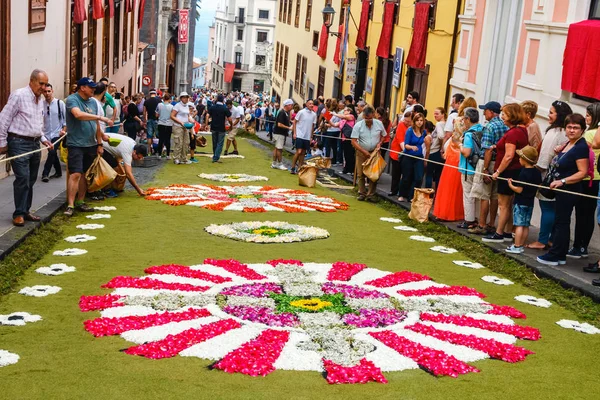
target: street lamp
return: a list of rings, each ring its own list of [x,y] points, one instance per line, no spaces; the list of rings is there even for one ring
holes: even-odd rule
[[[331,26],[332,26],[334,16],[336,12],[334,8],[332,7],[330,3],[326,3],[325,7],[322,11],[323,18],[323,22],[328,31]]]

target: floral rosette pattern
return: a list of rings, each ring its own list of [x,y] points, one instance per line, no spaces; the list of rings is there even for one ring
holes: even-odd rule
[[[216,185],[172,185],[162,188],[154,188],[148,189],[146,199],[151,200],[158,200],[170,205],[189,205],[219,211],[235,211],[252,212],[283,211],[293,213],[316,211],[327,212],[334,212],[348,209],[348,205],[329,197],[319,196],[306,191],[281,188],[269,186],[217,186]]]
[[[197,357],[214,361],[212,367],[230,373],[240,373],[252,376],[264,376],[276,370],[323,371],[328,383],[388,382],[383,373],[421,368],[436,376],[456,376],[478,371],[470,362],[492,358],[512,363],[522,361],[532,352],[515,344],[519,340],[539,340],[540,334],[536,328],[516,325],[512,318],[525,318],[524,314],[512,307],[495,305],[484,301],[485,295],[467,287],[445,285],[432,281],[430,277],[409,271],[391,273],[356,264],[341,262],[323,264],[279,259],[260,264],[244,264],[238,261],[206,259],[203,264],[193,266],[164,265],[147,268],[145,277],[116,277],[102,287],[115,290],[110,294],[102,296],[83,296],[80,301],[81,311],[101,311],[101,317],[85,321],[85,329],[96,337],[118,335],[134,344],[124,352],[157,360],[176,356]]]
[[[203,173],[198,175],[200,178],[214,181],[225,182],[245,182],[264,181],[268,181],[268,178],[263,176],[259,176],[244,174],[207,174]]]
[[[253,221],[249,222],[244,222],[218,225],[214,224],[204,228],[210,234],[244,242],[255,243],[287,243],[308,241],[318,239],[323,239],[329,237],[329,232],[324,229],[311,226],[307,226],[278,221]]]

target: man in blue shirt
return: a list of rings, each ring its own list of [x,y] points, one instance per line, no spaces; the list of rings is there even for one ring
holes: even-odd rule
[[[463,143],[460,148],[460,157],[459,166],[463,179],[461,179],[463,190],[463,203],[464,207],[465,221],[459,225],[459,228],[467,229],[475,223],[475,199],[470,195],[473,183],[475,168],[472,164],[472,160],[473,153],[479,146],[475,146],[475,142],[480,146],[481,140],[481,136],[483,127],[479,124],[479,113],[477,109],[471,107],[464,109],[464,116],[463,123],[467,129],[464,134]]]
[[[223,147],[226,129],[225,124],[226,120],[228,121],[230,126],[232,126],[231,113],[229,109],[223,104],[224,96],[219,94],[216,99],[217,101],[215,105],[208,108],[208,114],[211,120],[210,127],[212,135],[213,151],[213,156],[212,163],[221,162],[220,158]]]

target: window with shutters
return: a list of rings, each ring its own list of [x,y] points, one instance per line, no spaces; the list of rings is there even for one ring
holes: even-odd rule
[[[312,46],[313,50],[318,50],[319,42],[319,32],[317,31],[313,31],[312,40]]]
[[[96,38],[97,24],[97,20],[93,19],[93,13],[91,7],[89,11],[88,22],[88,56],[87,54],[88,62],[88,77],[95,81],[96,73]]]
[[[288,7],[287,20],[287,24],[291,26],[292,16],[293,0],[288,0]]]
[[[306,73],[307,67],[307,59],[306,57],[302,57],[302,64],[300,80],[300,89],[299,91],[301,96],[304,98],[305,94],[306,86],[307,82],[306,81],[307,77]]]
[[[311,18],[312,10],[312,0],[307,0],[307,11],[306,16],[305,29],[306,31],[310,31]]]
[[[134,40],[135,28],[137,25],[135,19],[134,20],[135,15],[135,11],[132,9],[130,12],[130,31],[129,58],[133,56],[134,52],[133,45],[134,47]]]
[[[288,60],[289,47],[287,46],[285,46],[284,58],[283,69],[283,76],[284,82],[287,78],[287,74]]]
[[[29,33],[41,31],[45,30],[46,24],[46,0],[29,0]]]
[[[295,20],[294,25],[297,29],[299,26],[300,15],[301,7],[301,0],[296,0],[296,1]]]
[[[268,32],[266,31],[257,31],[257,41],[258,43],[262,43],[267,42],[268,38]]]
[[[243,29],[237,29],[237,41],[243,41]]]
[[[287,19],[288,1],[289,0],[281,0],[283,3],[283,13],[281,19],[282,22],[285,23],[286,23]],[[281,9],[280,10],[281,12]]]
[[[126,14],[124,10],[123,21],[123,43],[121,53],[121,62],[124,67],[125,63],[126,65],[127,59],[128,37],[129,27],[129,21],[127,13]],[[123,7],[122,7],[125,11],[127,9]]]
[[[282,17],[284,14],[284,2],[288,1],[286,0],[279,0],[279,10],[278,19],[281,23],[282,21]]]
[[[110,20],[111,22],[110,16],[110,12],[109,7],[106,7],[104,16],[103,21],[103,39],[102,46],[103,62],[102,74],[105,78],[109,75],[110,55]]]
[[[301,54],[297,53],[295,76],[294,85],[294,90],[297,94],[300,90],[301,78],[302,62],[302,58]]]
[[[325,95],[324,94],[324,90],[326,75],[326,69],[325,67],[319,66],[318,84],[317,89],[317,97]]]
[[[279,42],[276,42],[276,46],[275,63],[275,71],[281,75],[280,68],[280,53]]]
[[[119,67],[119,47],[121,43],[121,3],[115,3],[114,27],[113,52],[113,74],[115,74]]]

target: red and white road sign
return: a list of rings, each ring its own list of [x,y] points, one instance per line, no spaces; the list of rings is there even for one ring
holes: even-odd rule
[[[145,86],[150,86],[152,82],[151,77],[149,76],[143,76],[142,79],[142,84]]]
[[[189,37],[189,9],[179,9],[179,16],[178,39],[178,44],[187,44]]]

